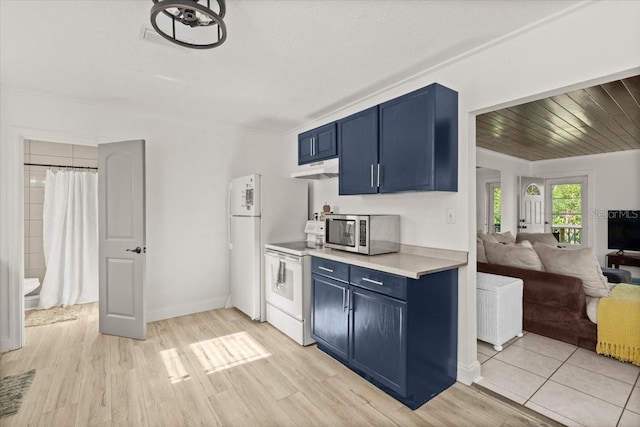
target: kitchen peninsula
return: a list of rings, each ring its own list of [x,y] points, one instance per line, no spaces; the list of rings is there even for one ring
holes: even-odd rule
[[[456,381],[457,359],[458,267],[467,264],[467,252],[443,250],[402,245],[399,253],[369,256],[328,249],[311,250],[312,260],[312,333],[318,344],[318,348],[335,358],[410,408],[415,409],[447,388]]]

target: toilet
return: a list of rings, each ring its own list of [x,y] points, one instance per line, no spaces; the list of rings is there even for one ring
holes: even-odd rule
[[[26,296],[40,286],[40,282],[38,278],[25,278],[23,282],[24,297],[25,296]]]
[[[32,292],[40,286],[40,280],[37,278],[25,278],[23,282],[23,288],[25,300],[25,310],[33,309],[38,306],[39,299],[39,295],[34,295],[28,296],[28,294]]]

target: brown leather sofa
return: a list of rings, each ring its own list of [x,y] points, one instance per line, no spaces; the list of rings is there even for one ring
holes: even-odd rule
[[[486,273],[521,278],[524,284],[523,293],[523,326],[524,330],[555,339],[595,351],[597,339],[597,326],[586,317],[586,301],[582,283],[579,278],[552,273],[478,262],[476,271]]]

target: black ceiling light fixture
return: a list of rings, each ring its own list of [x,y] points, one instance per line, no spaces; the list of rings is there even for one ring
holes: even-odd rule
[[[219,46],[226,40],[227,34],[226,26],[223,20],[226,12],[225,0],[203,0],[201,5],[198,0],[152,0],[154,4],[151,10],[151,22],[154,29],[165,39],[182,46],[195,49],[209,49]],[[219,12],[214,12],[211,8],[211,3],[217,4]],[[179,26],[175,23],[182,24],[186,27]]]

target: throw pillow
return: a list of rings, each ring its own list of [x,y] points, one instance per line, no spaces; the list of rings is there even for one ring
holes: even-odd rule
[[[484,242],[485,251],[489,263],[527,269],[540,271],[544,271],[544,267],[535,250],[530,246],[519,244],[504,244],[488,242]]]
[[[597,310],[600,299],[595,297],[586,296],[586,314],[590,321],[597,324]]]
[[[477,238],[477,262],[488,263],[488,259],[487,259],[484,246],[484,242],[478,237]]]
[[[514,235],[510,232],[512,231],[506,231],[508,232],[500,233],[491,233],[492,236],[496,239],[498,243],[516,243],[516,239]]]
[[[558,242],[555,236],[551,233],[518,233],[516,237],[516,243],[520,243],[522,241],[527,240],[533,243],[537,242],[553,246],[557,246]]]
[[[476,236],[484,242],[489,242],[498,243],[496,237],[491,234],[479,233]]]
[[[609,289],[607,285],[607,281],[602,272],[599,264],[592,248],[577,249],[575,250],[558,248],[540,243],[535,243],[534,248],[541,259],[545,269],[550,272],[560,274],[577,277],[582,280],[585,294],[592,297],[604,297],[609,295]]]

